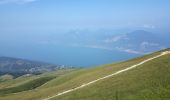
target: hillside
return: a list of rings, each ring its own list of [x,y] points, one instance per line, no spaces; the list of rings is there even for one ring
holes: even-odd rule
[[[44,62],[32,61],[24,59],[17,58],[5,57],[0,57],[0,75],[10,74],[16,76],[20,76],[26,74],[36,74],[40,73],[47,72],[59,69],[63,69],[67,67],[62,65],[57,65],[45,63]]]
[[[12,75],[7,74],[5,75],[0,76],[0,81],[11,80],[14,78]]]
[[[166,54],[142,64],[135,68],[111,77],[106,78],[102,80],[96,82],[87,86],[65,94],[55,97],[54,97],[49,100],[169,100],[170,98],[170,84],[169,86],[170,80],[170,54]],[[160,51],[152,54],[147,55],[133,59],[121,62],[100,66],[93,68],[87,69],[83,69],[72,71],[69,73],[63,73],[63,74],[53,78],[45,83],[45,84],[40,86],[35,89],[29,91],[23,92],[19,92],[14,95],[15,91],[11,92],[9,90],[13,88],[17,89],[24,84],[31,81],[22,82],[16,86],[15,85],[7,88],[0,88],[0,95],[2,100],[40,100],[48,98],[53,96],[57,94],[70,89],[74,89],[84,84],[119,71],[130,67],[141,62],[159,55],[164,51]],[[57,74],[52,74],[48,73],[48,74],[41,76],[40,74],[39,78],[50,76],[54,76]],[[170,51],[170,49],[166,49],[166,51]],[[4,83],[2,82],[0,86]]]

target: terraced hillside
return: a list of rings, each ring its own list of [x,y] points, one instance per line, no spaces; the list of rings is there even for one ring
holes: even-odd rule
[[[68,73],[67,72],[62,74],[63,75],[58,75],[58,77],[53,78],[49,81],[48,81],[44,84],[39,86],[34,89],[28,91],[13,93],[4,93],[3,89],[5,88],[1,87],[1,92],[0,96],[1,100],[41,100],[45,99],[56,100],[169,100],[170,98],[170,54],[167,54],[154,59],[140,65],[135,68],[121,73],[111,77],[106,78],[84,87],[76,90],[56,97],[55,95],[64,91],[66,91],[70,89],[74,89],[84,84],[100,78],[130,67],[131,66],[139,63],[145,60],[156,56],[161,54],[163,51],[159,51],[161,52],[158,52],[141,57],[133,59],[126,61],[116,63],[100,66],[94,68],[86,69],[75,70]],[[23,84],[28,82],[26,81],[19,85],[14,86],[16,85],[10,87],[14,87],[19,88]],[[39,77],[49,76],[47,75],[51,75],[50,73],[47,74]],[[170,49],[166,49],[165,51],[170,51]],[[0,85],[0,86],[4,84],[3,81]],[[57,74],[52,74],[53,77]],[[10,82],[12,83],[11,79]],[[53,97],[51,98],[48,97]]]

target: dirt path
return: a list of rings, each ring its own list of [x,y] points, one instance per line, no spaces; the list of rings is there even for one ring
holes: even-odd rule
[[[82,85],[77,87],[73,89],[70,89],[66,91],[55,94],[57,95],[46,97],[48,98],[42,99],[45,100],[49,100],[58,96],[64,95],[65,94],[79,89],[87,86],[91,84],[96,83],[96,82],[110,77],[114,76],[123,72],[125,72],[132,69],[136,68],[136,67],[141,65],[147,62],[162,56],[170,53],[170,51],[166,51],[164,52],[163,52],[160,54],[151,58],[145,60],[137,64],[131,66],[122,70],[116,72],[112,74],[102,77],[87,83],[82,84]]]

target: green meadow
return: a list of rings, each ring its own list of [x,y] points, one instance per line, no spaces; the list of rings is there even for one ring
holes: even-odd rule
[[[66,94],[50,99],[53,100],[170,100],[170,53],[143,64],[133,69],[114,76],[97,82],[88,86]],[[142,61],[160,54],[163,51],[160,51],[133,59],[116,63],[103,65],[91,68],[83,69],[66,70],[56,71],[39,75],[30,76],[26,77],[20,77],[15,79],[3,81],[0,82],[0,99],[3,100],[41,100],[50,96],[56,95],[56,94],[67,90],[72,89],[99,78],[129,67]],[[170,50],[169,48],[165,50]]]

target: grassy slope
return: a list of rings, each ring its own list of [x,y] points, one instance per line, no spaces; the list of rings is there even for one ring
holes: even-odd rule
[[[170,77],[168,74],[170,71],[170,63],[167,61],[170,61],[170,55],[169,55],[159,58],[147,63],[137,68],[132,70],[113,77],[102,81],[98,82],[97,83],[76,91],[54,99],[73,100],[85,99],[104,100],[102,99],[112,100],[118,98],[118,100],[124,100],[126,97],[126,100],[139,99],[143,100],[144,99],[148,100],[147,98],[155,100],[157,99],[159,100],[162,98],[166,99],[165,97],[169,98],[169,88],[170,86],[168,85]],[[73,88],[79,86],[84,83],[86,83],[93,80],[98,78],[112,73],[117,71],[128,67],[132,65],[140,62],[146,59],[156,55],[160,53],[159,52],[151,55],[149,55],[131,60],[126,61],[113,64],[110,64],[102,66],[96,68],[79,70],[80,71],[75,71],[61,76],[52,80],[51,81],[35,90],[30,91],[26,92],[22,92],[18,94],[10,94],[5,96],[1,96],[1,99],[8,100],[15,100],[13,99],[20,100],[35,100],[47,97],[47,96],[51,96],[59,92]]]
[[[20,92],[29,90],[34,89],[38,87],[43,85],[45,83],[51,80],[64,74],[73,71],[71,70],[67,69],[69,70],[62,70],[56,71],[49,73],[45,73],[40,75],[26,76],[22,76],[18,78],[11,80],[4,81],[0,82],[0,94],[1,96],[7,94]]]
[[[37,76],[32,76],[30,77],[20,77],[12,80],[8,80],[0,82],[0,89],[11,87],[13,87],[27,82],[37,78]]]
[[[156,59],[138,67],[138,68],[129,71],[113,77],[111,78],[106,79],[97,83],[84,88],[68,94],[55,98],[53,99],[62,100],[85,100],[83,99],[90,100],[138,100],[170,100],[170,54],[163,57]]]
[[[14,77],[12,75],[6,74],[7,75],[0,76],[0,82],[8,80],[12,80]]]
[[[20,85],[13,87],[0,89],[0,95],[4,95],[7,94],[20,92],[25,91],[31,90],[36,88],[51,80],[55,78],[54,76],[49,76],[51,77],[41,77],[30,81]]]

